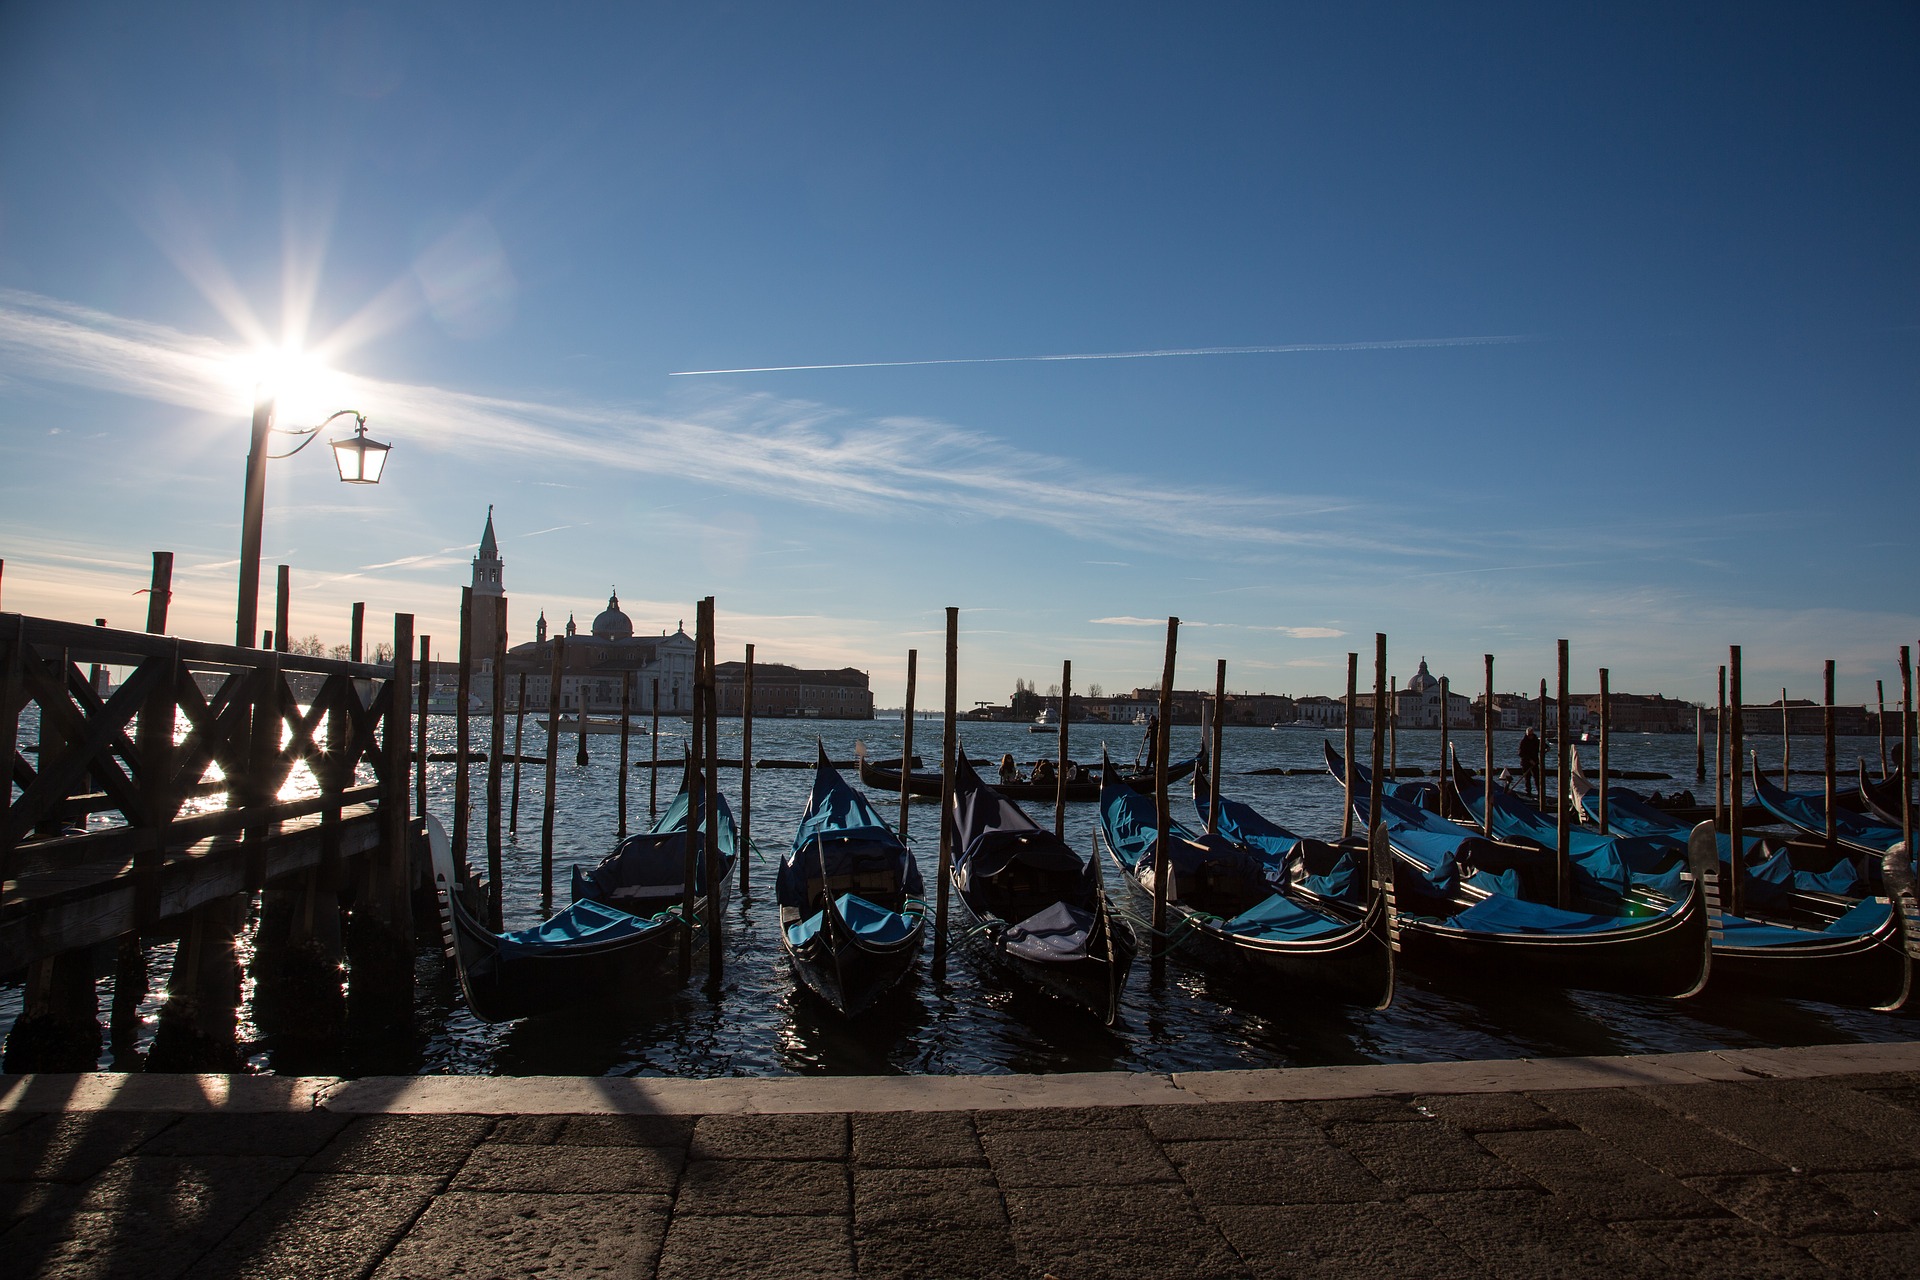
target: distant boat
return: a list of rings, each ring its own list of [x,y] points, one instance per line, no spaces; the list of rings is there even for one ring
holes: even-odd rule
[[[1030,732],[1043,733],[1055,730],[1058,726],[1052,708],[1043,708],[1037,715],[1034,722],[1030,727]]]
[[[622,718],[617,715],[598,715],[588,714],[586,728],[587,734],[618,734],[621,730]],[[630,736],[647,736],[649,732],[648,724],[638,716],[629,716],[627,720]],[[562,715],[559,719],[560,732],[577,733],[580,728],[580,718],[576,715]],[[540,717],[535,723],[543,730],[549,728],[549,719]]]

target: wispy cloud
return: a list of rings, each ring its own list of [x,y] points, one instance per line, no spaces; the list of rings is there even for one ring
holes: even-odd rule
[[[655,474],[753,496],[875,515],[934,510],[955,519],[1016,521],[1115,546],[1156,546],[1173,539],[1250,552],[1295,549],[1433,561],[1435,539],[1416,531],[1393,532],[1381,516],[1317,495],[1279,495],[1099,471],[1076,460],[1020,449],[982,431],[919,418],[854,419],[825,405],[758,395],[717,396],[688,413],[668,415],[617,405],[572,405],[478,395],[434,386],[343,377],[342,389],[405,448],[470,453],[484,448],[499,457]],[[0,361],[19,373],[166,403],[229,413],[246,403],[245,348],[18,291],[0,289]]]
[[[1088,620],[1093,624],[1098,625],[1148,627],[1157,627],[1165,625],[1165,619],[1144,618],[1128,616],[1113,616]]]
[[[1343,630],[1327,627],[1305,626],[1276,626],[1271,629],[1294,639],[1327,639],[1344,637],[1347,633]]]
[[[1049,362],[1098,361],[1214,356],[1373,351],[1520,344],[1539,340],[1526,335],[1489,335],[1460,337],[1246,346],[1188,347],[1116,352],[852,362],[677,371],[669,376],[685,377],[853,369]]]

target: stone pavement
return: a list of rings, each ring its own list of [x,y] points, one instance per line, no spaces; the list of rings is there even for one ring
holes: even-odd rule
[[[1920,1276],[1920,1043],[1613,1058],[1157,1075],[750,1081],[420,1079],[343,1081],[177,1076],[0,1077],[0,1273],[8,1276],[269,1277],[948,1277],[1633,1276]]]

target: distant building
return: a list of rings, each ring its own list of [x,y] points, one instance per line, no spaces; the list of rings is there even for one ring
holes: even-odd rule
[[[874,703],[867,673],[851,667],[833,670],[804,669],[782,664],[756,662],[754,669],[754,716],[773,718],[873,719]],[[744,662],[715,663],[714,673],[718,714],[741,715],[744,705]]]
[[[629,704],[633,713],[652,713],[656,680],[661,712],[681,714],[692,709],[694,640],[679,626],[673,634],[636,638],[632,621],[621,609],[615,592],[584,637],[570,615],[562,638],[549,639],[544,611],[537,620],[535,640],[512,648],[508,653],[509,701],[522,673],[526,675],[528,709],[549,709],[554,645],[560,645],[563,670],[558,701],[561,712],[618,713],[622,704],[623,682],[630,680]]]
[[[1394,701],[1395,723],[1401,727],[1440,727],[1442,714],[1441,681],[1430,673],[1426,659],[1422,657],[1417,671],[1404,688],[1399,690]],[[1473,699],[1453,691],[1449,682],[1446,698],[1446,723],[1451,727],[1472,727],[1475,723]]]

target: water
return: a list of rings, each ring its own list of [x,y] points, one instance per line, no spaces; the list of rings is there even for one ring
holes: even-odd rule
[[[835,1073],[969,1073],[1208,1069],[1673,1051],[1911,1038],[1914,1024],[1904,1018],[1809,1003],[1713,994],[1683,1002],[1466,985],[1403,971],[1394,1006],[1382,1012],[1291,1007],[1284,993],[1222,982],[1173,961],[1158,981],[1145,960],[1135,966],[1111,1029],[1043,998],[993,983],[956,951],[941,982],[930,976],[930,947],[904,985],[869,1015],[850,1025],[796,991],[780,947],[772,888],[775,866],[805,805],[812,773],[800,768],[755,772],[752,832],[764,855],[751,863],[749,894],[734,897],[726,917],[724,978],[710,987],[702,965],[684,989],[670,981],[631,1006],[490,1026],[468,1013],[436,948],[421,949],[415,1040],[380,1052],[294,1061],[256,1044],[249,1061],[258,1070],[499,1074],[754,1076]],[[1222,788],[1303,834],[1332,838],[1340,829],[1341,787],[1322,771],[1304,776],[1254,776],[1250,769],[1320,768],[1322,734],[1314,730],[1229,728]],[[564,903],[570,864],[594,862],[612,846],[617,828],[618,737],[593,736],[588,766],[574,764],[574,737],[563,737],[556,776],[555,889]],[[883,760],[900,754],[902,725],[897,721],[757,721],[754,757],[810,761],[817,737],[835,759],[851,759],[858,738]],[[516,929],[541,919],[540,838],[543,768],[523,768],[518,831],[507,838],[503,855],[506,924]],[[1695,788],[1693,738],[1649,735],[1617,738],[1611,756],[1614,769],[1668,772],[1674,780],[1631,784],[1643,789]],[[1023,762],[1057,753],[1057,738],[1015,725],[971,724],[961,734],[968,754],[991,762],[1008,750]],[[1074,758],[1096,762],[1103,740],[1119,758],[1132,761],[1141,731],[1130,726],[1074,725]],[[931,887],[937,853],[937,805],[915,802],[908,831]],[[1434,770],[1438,760],[1438,731],[1400,731],[1399,764]],[[485,866],[485,766],[473,769],[470,858]],[[429,764],[430,808],[451,826],[453,764]],[[629,770],[628,828],[648,825],[649,771]],[[1082,851],[1092,847],[1095,805],[1068,805],[1065,837]],[[940,725],[924,719],[915,724],[916,750],[937,760]],[[664,720],[660,753],[673,758],[684,748],[685,721]],[[453,720],[436,716],[430,726],[430,751],[452,750]],[[1842,740],[1843,769],[1858,752],[1877,762],[1877,739]],[[1795,739],[1793,756],[1802,769],[1822,758],[1818,738]],[[740,755],[740,724],[721,724],[720,756]],[[1199,729],[1181,726],[1173,734],[1176,759],[1198,746]],[[1467,762],[1480,758],[1480,734],[1469,729],[1454,736]],[[1512,763],[1519,734],[1496,734],[1496,761]],[[20,1001],[17,987],[0,994],[0,1018],[10,1023]],[[545,734],[528,718],[526,751],[544,754]],[[720,783],[737,808],[740,774],[723,768]],[[677,784],[676,771],[659,771],[661,808]],[[155,983],[164,981],[167,946],[152,954]],[[648,759],[649,739],[633,738],[633,759]],[[884,814],[897,815],[897,796],[876,797]],[[1761,741],[1762,758],[1777,761],[1778,741]],[[486,749],[486,724],[475,722],[475,748]],[[1590,777],[1597,765],[1590,747],[1583,757]],[[150,1029],[159,993],[145,1007]],[[1176,813],[1191,813],[1183,788]]]

